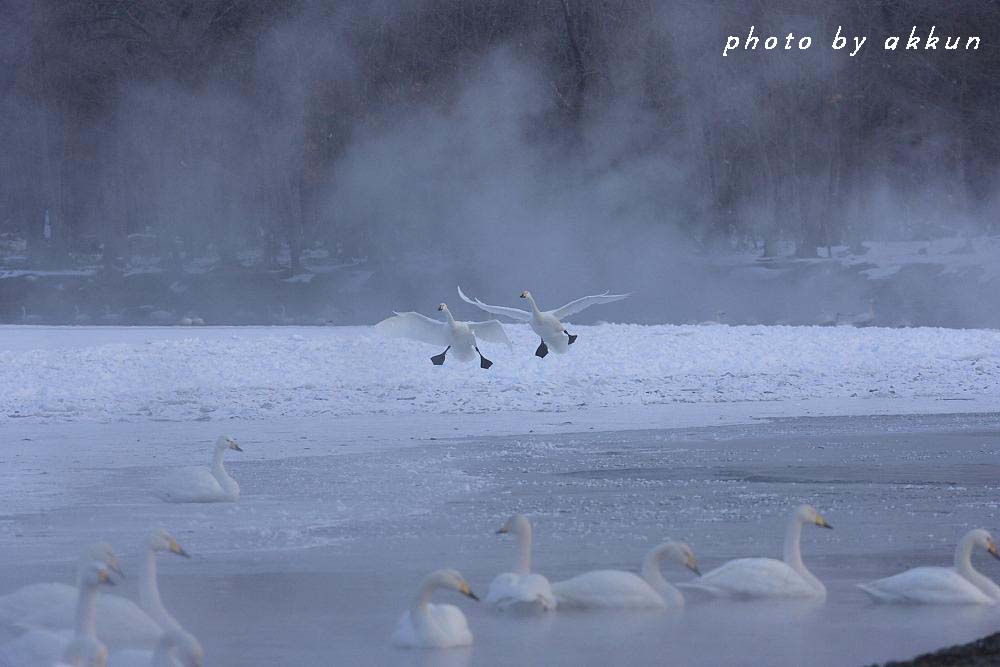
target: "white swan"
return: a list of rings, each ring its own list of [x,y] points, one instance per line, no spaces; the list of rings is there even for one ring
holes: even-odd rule
[[[81,564],[78,571],[77,598],[73,631],[31,630],[3,646],[0,650],[0,663],[8,667],[36,667],[52,664],[59,660],[73,667],[105,667],[108,653],[106,648],[95,636],[95,605],[99,586],[103,584],[113,584],[108,566],[101,561],[89,561]]]
[[[75,585],[53,582],[32,584],[23,587],[0,597],[0,624],[8,627],[21,626],[25,618],[38,611],[68,602],[72,603],[78,598],[78,589]],[[109,543],[96,543],[86,548],[79,561],[80,568],[94,561],[104,563],[113,572],[123,577],[117,556]]]
[[[508,520],[505,525],[498,530],[497,534],[514,533],[517,539],[519,551],[518,565],[515,572],[501,573],[491,582],[486,599],[486,603],[497,610],[524,613],[532,613],[552,610],[556,608],[557,603],[548,579],[538,573],[531,573],[532,525],[529,519],[522,515],[515,515]]]
[[[108,667],[201,667],[204,659],[204,651],[199,641],[192,635],[181,629],[174,629],[164,632],[154,651],[130,649],[111,653],[107,662]]]
[[[413,605],[403,613],[391,638],[393,645],[404,648],[445,648],[472,645],[473,639],[463,612],[457,607],[449,604],[432,604],[430,600],[435,589],[444,588],[455,590],[474,600],[479,599],[471,590],[460,573],[452,569],[434,571],[424,579]]]
[[[185,468],[168,475],[161,483],[159,489],[160,496],[168,502],[189,503],[218,502],[234,502],[239,499],[240,491],[238,483],[228,474],[223,465],[223,457],[226,450],[243,451],[232,437],[222,435],[215,441],[212,468],[201,467]]]
[[[811,524],[828,529],[833,527],[810,505],[802,505],[794,511],[786,529],[783,560],[764,558],[746,558],[729,561],[720,567],[705,574],[696,581],[679,584],[680,588],[720,597],[761,598],[826,598],[826,587],[806,568],[801,558],[800,543],[801,529],[804,524]]]
[[[500,322],[496,320],[480,322],[466,322],[455,320],[445,303],[440,303],[437,310],[445,313],[446,321],[435,320],[415,312],[398,313],[376,324],[375,328],[382,333],[389,336],[406,338],[441,346],[446,346],[445,351],[430,358],[434,365],[444,364],[446,354],[451,351],[458,360],[465,361],[473,360],[478,355],[481,368],[488,369],[494,363],[483,356],[477,345],[477,337],[489,342],[511,345]]]
[[[552,588],[559,608],[592,609],[638,609],[680,607],[684,605],[684,598],[681,592],[663,578],[660,569],[661,561],[666,557],[700,575],[696,560],[690,547],[683,542],[667,541],[652,549],[644,558],[641,569],[641,577],[629,572],[614,570],[600,570],[588,572],[564,581],[553,583]]]
[[[458,293],[463,300],[487,312],[506,316],[519,321],[529,322],[532,329],[540,338],[541,342],[534,354],[541,358],[548,354],[548,346],[561,353],[566,351],[569,345],[576,341],[577,336],[569,333],[561,320],[596,304],[609,303],[627,298],[629,294],[611,294],[607,293],[579,298],[559,308],[548,311],[540,311],[530,291],[523,291],[520,296],[528,301],[531,307],[530,312],[515,308],[489,305],[477,299],[471,299],[465,295],[459,286]]]
[[[953,567],[919,567],[907,570],[899,574],[857,586],[878,602],[922,604],[1000,604],[1000,586],[974,569],[971,562],[971,553],[976,546],[982,547],[995,557],[1000,559],[997,546],[989,532],[983,529],[975,529],[968,532],[960,541],[955,551]]]
[[[160,597],[157,580],[156,554],[163,551],[186,557],[190,557],[175,539],[166,531],[161,529],[154,532],[150,539],[139,581],[139,594],[141,607],[125,597],[110,595],[101,596],[97,603],[97,637],[111,649],[130,648],[152,649],[157,643],[165,630],[180,629],[180,625],[165,608]],[[74,612],[72,601],[65,600],[28,615],[24,622],[25,626],[55,630],[72,627]]]

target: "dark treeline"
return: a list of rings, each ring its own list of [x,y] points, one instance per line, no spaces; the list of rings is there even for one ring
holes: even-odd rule
[[[784,241],[806,257],[831,244],[854,244],[867,237],[918,238],[968,227],[997,231],[997,167],[1000,162],[1000,5],[992,0],[836,0],[630,2],[626,0],[426,0],[418,2],[282,2],[267,0],[7,0],[2,6],[0,85],[0,232],[27,239],[30,257],[56,266],[77,254],[99,255],[107,267],[121,266],[135,246],[151,246],[169,268],[213,251],[222,263],[235,265],[251,250],[262,264],[299,266],[304,249],[323,248],[333,259],[395,257],[404,250],[433,248],[440,235],[502,222],[482,213],[500,198],[520,199],[514,211],[531,218],[542,199],[536,222],[577,217],[572,205],[538,193],[571,183],[605,202],[599,213],[621,238],[668,226],[672,237],[704,249],[752,246],[766,253]],[[814,43],[809,51],[721,51],[729,34],[745,37],[750,24],[760,36],[810,35]],[[883,51],[888,35],[925,34],[933,24],[938,36],[963,36],[960,50]],[[829,49],[836,27],[869,39],[857,57]],[[964,36],[981,36],[980,49],[966,52]],[[468,195],[484,189],[493,194],[479,202]],[[583,215],[575,224],[601,224]]]

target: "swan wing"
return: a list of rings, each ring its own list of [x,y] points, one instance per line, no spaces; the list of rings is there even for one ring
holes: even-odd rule
[[[375,329],[386,336],[406,338],[440,346],[448,346],[451,342],[451,337],[447,323],[429,318],[416,312],[399,313],[376,324]]]
[[[532,315],[530,312],[515,308],[489,305],[482,302],[478,299],[472,299],[465,295],[459,286],[458,291],[460,298],[464,301],[492,314],[501,315],[508,317],[515,320],[527,322],[531,321]]]
[[[559,608],[594,609],[629,609],[662,608],[666,606],[664,599],[642,578],[632,573],[612,570],[600,570],[585,573],[565,581],[553,583],[551,587]]]
[[[785,597],[812,597],[817,594],[795,570],[782,561],[768,558],[745,558],[730,561],[695,580],[677,585],[682,588],[711,595],[750,598]]]
[[[551,610],[556,608],[557,603],[550,584],[544,576],[537,574],[522,575],[514,573],[504,573],[497,576],[491,584],[486,599],[486,604],[503,611],[519,611],[526,612]]]
[[[220,502],[234,500],[220,484],[218,480],[207,467],[183,468],[167,475],[160,483],[157,490],[158,495],[167,502],[186,503]]]
[[[978,588],[952,568],[940,567],[918,567],[903,572],[896,575],[858,586],[876,601],[894,603],[925,604],[990,604],[994,602]]]
[[[400,618],[391,639],[393,645],[398,647],[417,648],[445,648],[472,645],[473,639],[463,612],[459,608],[449,604],[427,604],[427,615],[414,618],[410,610],[405,611]]]
[[[577,313],[593,305],[614,302],[627,298],[631,294],[612,294],[607,292],[597,295],[585,296],[570,302],[561,307],[550,312],[558,319],[562,319]]]
[[[501,323],[497,320],[490,320],[481,322],[469,322],[468,325],[470,329],[477,338],[485,341],[505,345],[511,348],[511,343]]]

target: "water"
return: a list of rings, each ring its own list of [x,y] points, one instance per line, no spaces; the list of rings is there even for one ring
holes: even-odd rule
[[[207,448],[204,424],[21,425],[11,429],[4,459],[7,510],[0,518],[0,592],[29,581],[68,579],[78,546],[101,535],[119,544],[131,572],[141,536],[156,524],[172,529],[195,559],[159,558],[164,602],[205,644],[209,665],[419,664],[424,665],[509,664],[845,665],[903,658],[1000,630],[1000,610],[989,608],[908,608],[874,605],[853,585],[918,565],[950,563],[955,542],[968,528],[982,526],[1000,533],[1000,414],[778,420],[741,426],[409,441],[406,421],[392,421],[392,436],[340,446],[334,421],[226,422],[248,452],[226,459],[244,494],[238,505],[184,506],[162,504],[149,495],[148,484],[170,464]],[[464,608],[476,639],[473,648],[447,651],[401,651],[388,646],[388,636],[423,575],[438,567],[456,566],[482,595],[494,575],[514,565],[514,540],[493,533],[513,511],[529,514],[536,521],[535,568],[555,581],[596,567],[636,570],[645,552],[665,537],[691,543],[704,571],[737,556],[779,556],[786,514],[800,501],[813,503],[836,528],[803,530],[803,560],[829,588],[826,603],[691,602],[685,610],[656,613],[559,613],[536,619],[499,617],[473,602],[443,591],[438,598]],[[987,575],[1000,580],[1000,563],[978,553],[973,562]],[[668,564],[664,576],[677,582],[693,575]],[[121,592],[134,593],[133,580]]]

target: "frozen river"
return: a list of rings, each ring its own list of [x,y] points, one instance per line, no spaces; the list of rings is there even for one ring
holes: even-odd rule
[[[171,529],[195,558],[159,558],[164,602],[205,644],[208,665],[517,664],[848,665],[902,658],[1000,630],[1000,610],[896,608],[872,605],[853,585],[919,564],[950,564],[955,541],[971,526],[1000,532],[1000,412],[983,414],[772,419],[712,427],[601,430],[580,413],[532,417],[537,426],[496,425],[479,415],[437,416],[434,440],[419,419],[390,415],[341,428],[337,418],[319,416],[258,421],[87,423],[5,422],[0,460],[0,593],[32,580],[70,580],[79,545],[104,537],[118,546],[129,574],[137,571],[136,557],[143,537],[155,525]],[[482,595],[494,575],[513,566],[515,544],[494,532],[514,511],[529,514],[536,523],[535,568],[555,581],[594,568],[636,569],[646,550],[668,536],[690,542],[704,571],[736,556],[778,556],[788,508],[804,500],[817,506],[836,530],[804,530],[803,559],[830,590],[826,604],[690,603],[684,611],[663,613],[553,613],[542,619],[499,617],[473,602],[444,592],[438,598],[464,608],[476,640],[470,650],[402,651],[389,647],[388,636],[423,574],[440,567],[456,566]],[[244,491],[236,505],[167,505],[150,495],[149,484],[179,462],[207,457],[210,441],[223,430],[236,437],[247,451],[230,455],[226,464]],[[987,575],[1000,580],[1000,563],[979,555],[973,561]],[[686,580],[688,572],[666,566],[668,580]],[[134,577],[116,592],[134,593]]]

